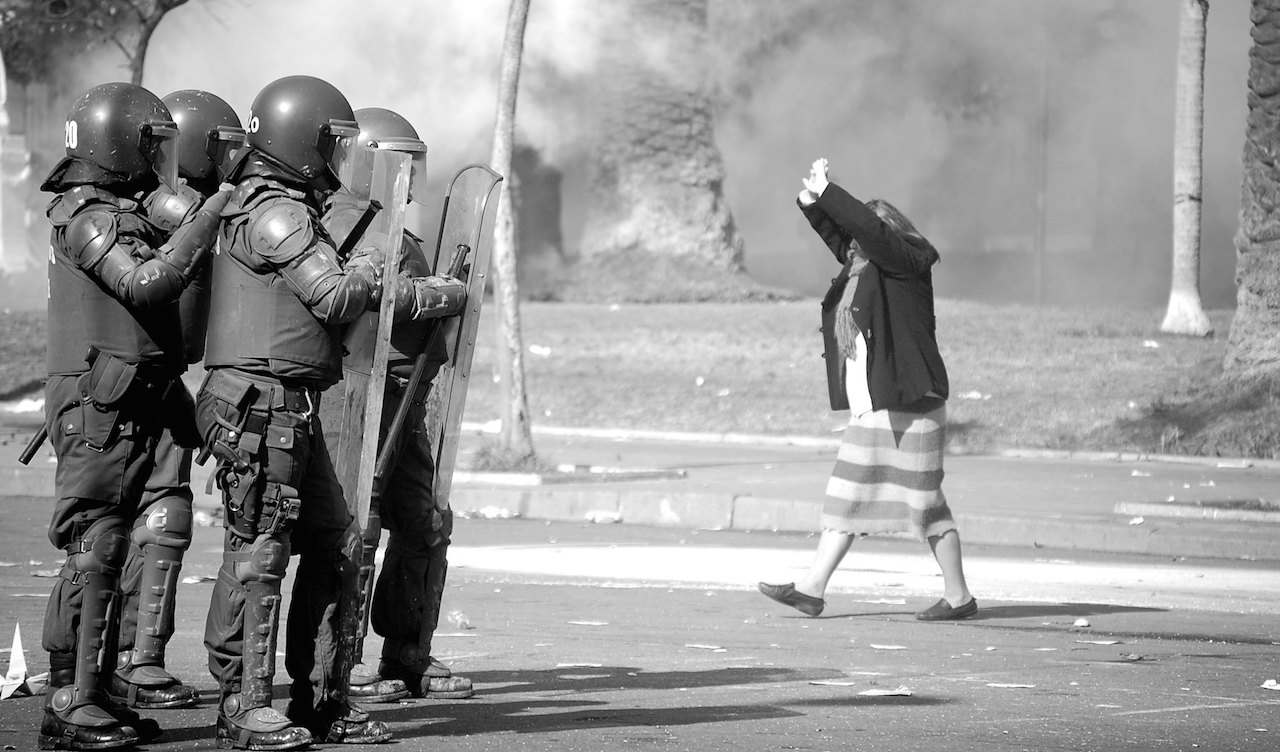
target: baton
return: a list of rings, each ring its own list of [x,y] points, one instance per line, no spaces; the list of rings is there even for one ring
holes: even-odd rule
[[[19,462],[24,465],[28,465],[48,436],[48,427],[43,424],[32,438],[19,456]]]
[[[434,348],[444,329],[443,320],[437,322],[427,340],[426,348],[415,358],[413,369],[403,389],[402,395],[378,457],[374,472],[375,496],[378,492],[377,487],[386,476],[396,459],[396,439],[403,429],[413,397],[424,375],[430,352]],[[453,258],[448,271],[450,276],[459,279],[469,248],[465,245],[459,245],[458,251]]]
[[[369,205],[364,211],[338,249],[339,259],[345,259],[351,252],[367,230],[375,216],[382,208],[381,203],[371,198]]]

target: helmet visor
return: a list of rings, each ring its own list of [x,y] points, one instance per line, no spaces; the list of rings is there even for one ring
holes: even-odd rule
[[[372,173],[372,157],[361,152],[369,150],[357,147],[358,126],[352,121],[341,121],[331,120],[321,128],[320,141],[317,147],[321,155],[324,156],[334,176],[342,187],[357,195],[367,196]]]
[[[162,183],[175,190],[178,185],[178,127],[171,121],[152,121],[143,124],[140,129],[140,137],[138,147]]]
[[[401,139],[389,138],[375,141],[370,144],[375,148],[391,150],[411,155],[411,170],[409,194],[410,200],[425,206],[427,191],[427,168],[426,164],[427,148],[422,141],[415,139]]]
[[[206,140],[206,153],[216,170],[219,180],[225,179],[234,159],[234,153],[246,143],[246,134],[244,130],[237,127],[220,125],[210,130]]]

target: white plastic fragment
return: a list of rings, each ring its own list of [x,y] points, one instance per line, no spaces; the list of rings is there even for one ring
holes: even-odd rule
[[[608,622],[602,621],[578,620],[565,622],[570,625],[581,626],[604,626],[608,625]]]
[[[1134,469],[1131,474],[1131,477],[1151,477],[1152,473],[1145,471]]]
[[[883,644],[870,644],[869,647],[879,650],[907,650],[907,646]]]
[[[613,524],[621,521],[621,513],[617,511],[594,510],[587,513],[585,516],[586,521],[595,524]]]
[[[1280,691],[1280,683],[1275,679],[1266,679],[1260,687],[1261,688],[1274,691]]]
[[[1032,684],[1010,683],[989,683],[985,686],[996,688],[1033,688],[1037,685]]]
[[[193,575],[183,578],[181,581],[182,584],[196,584],[204,582],[215,581],[217,577],[209,575]]]
[[[529,345],[528,349],[531,354],[542,357],[546,357],[550,356],[552,351],[550,347],[538,345]]]
[[[1079,644],[1109,645],[1122,644],[1120,640],[1077,640],[1075,642]]]
[[[1076,627],[1090,627],[1091,625],[1090,621],[1086,618],[1081,617],[1076,619],[1073,624]]]
[[[1145,520],[1143,516],[1135,516],[1129,520],[1128,524],[1132,526],[1140,525],[1144,524]]]
[[[447,615],[447,621],[454,629],[467,630],[474,628],[466,614],[460,610],[452,610]]]
[[[859,696],[913,696],[913,691],[905,686],[900,686],[892,689],[885,689],[877,688],[869,689],[858,692]]]

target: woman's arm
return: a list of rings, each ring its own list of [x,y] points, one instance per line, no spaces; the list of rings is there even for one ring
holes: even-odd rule
[[[869,207],[833,182],[827,186],[810,209],[823,213],[835,225],[859,244],[864,255],[884,273],[897,276],[918,276],[927,271],[938,258],[935,250],[925,241],[923,247],[915,245],[884,223]]]

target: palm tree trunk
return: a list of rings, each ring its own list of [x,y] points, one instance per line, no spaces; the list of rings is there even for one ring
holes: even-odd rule
[[[498,440],[499,448],[508,455],[522,458],[534,455],[524,369],[515,248],[515,215],[512,191],[513,179],[501,182],[494,236],[493,256],[495,300],[498,310],[499,345],[498,349],[499,384],[502,401],[502,425]],[[511,0],[502,55],[498,102],[491,162],[493,169],[505,176],[511,175],[517,95],[524,36],[530,0]]]
[[[1253,0],[1251,8],[1252,36],[1248,82],[1248,113],[1243,160],[1243,178],[1240,225],[1236,238],[1237,260],[1237,310],[1231,326],[1224,363],[1225,372],[1234,376],[1274,374],[1280,371],[1280,168],[1276,154],[1276,134],[1280,132],[1280,0]]]
[[[1204,72],[1208,0],[1180,0],[1181,12],[1179,31],[1174,159],[1173,246],[1172,281],[1167,311],[1160,331],[1175,334],[1206,336],[1213,334],[1212,324],[1203,310],[1200,293],[1200,249],[1202,202],[1202,175],[1204,100]]]

